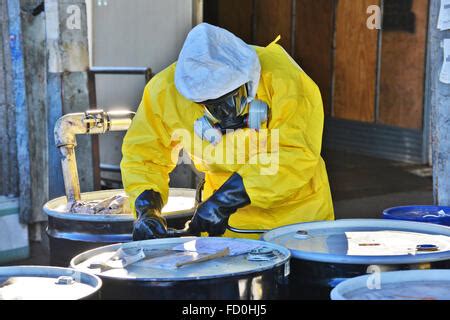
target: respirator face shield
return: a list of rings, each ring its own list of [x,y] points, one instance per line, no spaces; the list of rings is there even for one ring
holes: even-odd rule
[[[217,124],[224,129],[232,129],[241,126],[244,120],[243,114],[246,108],[248,95],[247,86],[245,85],[217,99],[205,101],[201,103],[205,108],[205,115],[213,124]]]
[[[234,130],[247,128],[259,130],[264,122],[268,121],[268,117],[269,109],[267,104],[260,100],[254,99],[248,103],[248,89],[246,84],[224,96],[214,100],[210,100],[200,103],[204,108],[205,112],[204,116],[196,120],[194,124],[194,130],[196,134],[204,140],[208,141],[213,144],[218,144],[221,140],[223,135],[227,133],[229,129]]]

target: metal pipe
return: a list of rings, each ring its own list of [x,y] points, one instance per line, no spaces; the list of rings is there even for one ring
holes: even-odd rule
[[[119,165],[114,165],[110,164],[100,163],[100,168],[102,171],[118,173],[121,173],[121,170]]]
[[[203,22],[203,15],[204,1],[202,0],[193,0],[192,3],[192,23],[193,27]]]
[[[65,115],[58,120],[54,128],[55,143],[61,153],[62,157],[61,161],[66,195],[69,203],[81,200],[79,179],[75,153],[76,141],[76,136],[82,134],[102,134],[111,131],[126,131],[130,126],[135,113],[131,111],[116,111],[106,112],[102,110],[90,110],[83,113],[75,113]]]
[[[141,74],[145,76],[146,82],[150,81],[153,75],[151,68],[145,67],[114,67],[94,66],[96,67],[91,67],[89,71],[89,74],[94,76],[99,74],[104,75],[141,75]]]

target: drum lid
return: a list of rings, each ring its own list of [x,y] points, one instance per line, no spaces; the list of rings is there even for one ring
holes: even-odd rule
[[[366,219],[343,220],[316,222],[297,224],[274,229],[263,235],[262,240],[284,246],[290,250],[294,258],[313,261],[331,263],[364,264],[400,264],[423,263],[450,259],[450,228],[438,225],[405,221]],[[379,239],[378,243],[370,238]],[[418,246],[422,246],[420,250],[416,250]]]
[[[99,290],[102,284],[101,279],[96,276],[84,273],[73,269],[49,267],[31,266],[21,266],[19,267],[0,267],[0,300],[76,300],[85,298]]]
[[[289,261],[290,253],[287,249],[274,244],[259,241],[243,239],[213,238],[202,238],[188,237],[182,238],[150,240],[107,246],[88,251],[77,256],[71,261],[71,266],[79,270],[92,272],[104,278],[110,278],[143,281],[173,281],[209,279],[242,275],[260,272],[285,264]],[[177,263],[183,263],[206,256],[225,247],[231,249],[231,255],[207,261],[177,267]],[[117,265],[111,257],[117,253],[120,248],[131,260],[137,257],[137,261],[127,266],[121,267],[123,260]],[[249,250],[256,250],[268,252],[271,259],[259,260],[249,254]],[[143,254],[143,258],[138,257]]]

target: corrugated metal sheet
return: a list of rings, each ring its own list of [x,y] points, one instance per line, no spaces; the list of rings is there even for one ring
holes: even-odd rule
[[[327,118],[325,122],[324,137],[324,148],[334,150],[351,152],[371,156],[392,160],[421,164],[428,162],[424,157],[423,148],[424,144],[423,139],[423,134],[421,130],[404,129],[400,128],[382,125],[337,119]]]

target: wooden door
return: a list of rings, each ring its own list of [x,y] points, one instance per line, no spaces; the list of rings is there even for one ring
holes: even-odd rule
[[[428,161],[427,150],[426,113],[424,109],[425,51],[429,0],[228,0],[210,0],[205,3],[205,13],[215,6],[215,18],[207,21],[229,29],[249,43],[266,46],[278,35],[282,36],[280,43],[318,85],[321,90],[326,118],[324,137],[325,147],[398,160],[420,163]],[[369,29],[367,23],[371,15],[367,8],[374,5],[380,8],[384,22],[383,29]]]

